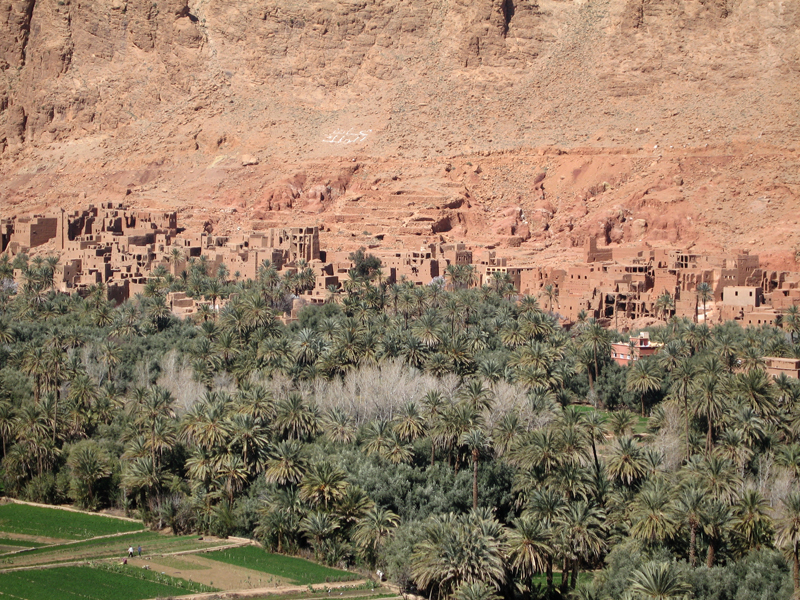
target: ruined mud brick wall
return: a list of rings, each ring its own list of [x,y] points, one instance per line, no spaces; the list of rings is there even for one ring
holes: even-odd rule
[[[58,220],[54,217],[47,217],[40,215],[36,215],[32,217],[19,217],[12,222],[13,233],[10,237],[9,242],[18,244],[20,248],[30,249],[43,245],[55,237],[58,229]]]
[[[0,252],[4,252],[8,246],[10,242],[13,235],[13,222],[9,219],[2,219],[0,222]]]

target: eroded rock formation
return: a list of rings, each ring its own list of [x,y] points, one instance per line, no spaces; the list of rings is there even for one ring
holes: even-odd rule
[[[0,0],[0,213],[30,213],[55,203],[71,209],[87,201],[125,200],[142,206],[183,210],[185,218],[222,229],[304,221],[319,225],[339,245],[413,243],[416,236],[459,237],[541,255],[576,247],[591,233],[610,243],[637,242],[751,246],[768,260],[787,261],[800,240],[791,216],[800,212],[797,154],[800,84],[800,4],[745,0],[310,0],[306,2],[233,0]]]

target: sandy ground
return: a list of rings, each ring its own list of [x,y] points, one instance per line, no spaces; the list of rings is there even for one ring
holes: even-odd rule
[[[44,544],[61,544],[73,542],[76,540],[61,539],[43,536],[38,536],[0,531],[0,538],[10,539],[24,541],[36,542]]]
[[[153,570],[172,576],[226,590],[232,590],[262,588],[276,590],[280,587],[288,585],[288,581],[284,579],[258,571],[232,565],[213,560],[194,554],[184,554],[179,556],[137,557],[128,560],[128,566],[135,568],[142,568],[148,566]]]
[[[300,592],[309,592],[309,586],[285,586],[277,588],[255,588],[243,590],[227,590],[223,592],[215,592],[189,595],[181,597],[181,600],[214,600],[220,598],[251,598],[279,594],[288,594]],[[319,584],[311,587],[316,590],[324,589],[334,590],[362,585],[367,580],[356,580],[354,581]],[[396,591],[389,586],[390,591]],[[336,597],[335,592],[330,595]]]

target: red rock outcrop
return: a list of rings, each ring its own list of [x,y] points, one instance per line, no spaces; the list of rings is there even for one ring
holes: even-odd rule
[[[509,253],[564,257],[589,234],[599,234],[610,243],[698,244],[747,247],[782,262],[800,241],[793,215],[800,213],[797,149],[800,87],[800,4],[745,0],[621,0],[565,2],[557,0],[265,0],[0,0],[0,213],[29,212],[57,203],[69,208],[89,200],[126,199],[143,207],[174,207],[201,226],[213,216],[216,231],[262,222],[322,224],[333,245],[415,243],[421,236],[466,237],[479,244],[515,247]]]

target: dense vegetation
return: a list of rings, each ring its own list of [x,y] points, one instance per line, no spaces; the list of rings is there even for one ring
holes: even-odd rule
[[[278,553],[307,552],[328,565],[382,568],[396,583],[436,598],[483,600],[520,594],[527,597],[668,598],[693,592],[696,598],[785,598],[800,586],[800,385],[784,377],[773,381],[763,370],[763,356],[799,356],[797,312],[788,312],[782,328],[741,329],[735,323],[711,328],[664,314],[665,325],[651,329],[651,338],[665,345],[657,355],[622,369],[609,360],[611,340],[623,338],[586,319],[567,331],[532,297],[518,298],[504,273],[475,289],[471,267],[449,267],[445,279],[419,288],[407,283],[387,285],[377,263],[362,253],[342,290],[330,289],[331,303],[303,309],[298,320],[286,328],[275,317],[309,281],[307,268],[283,277],[266,263],[255,281],[233,282],[222,268],[211,276],[204,261],[194,261],[180,278],[159,271],[142,296],[113,308],[99,285],[84,298],[51,292],[53,261],[16,259],[27,280],[18,290],[6,280],[0,293],[0,432],[5,493],[41,502],[73,501],[82,507],[120,506],[157,528],[255,536]],[[171,289],[228,301],[221,311],[203,310],[193,322],[176,320],[166,308],[165,293]],[[646,435],[634,434],[638,413],[648,416]],[[576,586],[582,571],[595,571],[591,584]],[[558,309],[558,298],[550,289],[547,304]]]

